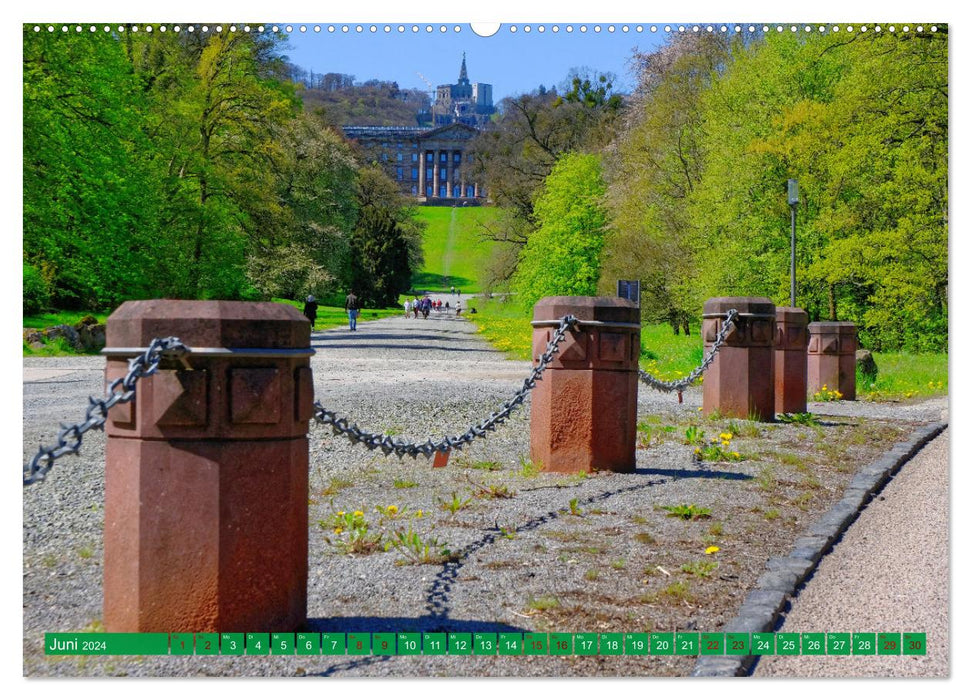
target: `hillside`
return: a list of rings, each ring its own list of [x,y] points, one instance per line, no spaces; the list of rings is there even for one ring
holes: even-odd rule
[[[481,291],[481,274],[492,253],[494,242],[483,238],[481,222],[487,223],[495,219],[497,211],[490,207],[418,207],[419,218],[428,225],[424,233],[424,268],[413,277],[413,287],[423,290],[445,290],[454,285],[464,293],[473,293]]]

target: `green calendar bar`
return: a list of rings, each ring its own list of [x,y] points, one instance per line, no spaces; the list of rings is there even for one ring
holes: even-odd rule
[[[469,633],[449,633],[448,638],[448,651],[449,655],[458,655],[463,656],[472,654],[473,644],[472,635]]]
[[[191,633],[174,633],[170,635],[170,655],[194,655],[195,650],[194,645],[194,635]]]
[[[387,656],[396,655],[396,637],[395,633],[374,633],[372,636],[373,640],[372,651],[373,655]]]
[[[901,633],[879,633],[877,637],[877,650],[878,655],[901,655]]]
[[[523,654],[523,633],[499,633],[499,655],[519,655]]]
[[[852,634],[853,652],[854,655],[876,655],[876,635],[873,633],[860,633],[856,632]]]
[[[750,633],[726,633],[725,646],[725,653],[728,655],[746,655],[750,653]]]
[[[457,656],[488,655],[511,656],[654,656],[677,655],[689,656],[802,655],[927,655],[927,633],[907,632],[698,633],[694,631],[670,633],[506,633],[429,632],[277,633],[44,633],[45,652],[49,655],[242,655],[309,656],[324,655],[391,656],[450,655]]]
[[[165,633],[72,633],[45,633],[44,649],[46,655],[169,655],[169,634]]]
[[[926,655],[926,633],[903,633],[903,646],[902,651],[903,655]]]
[[[523,645],[525,655],[548,655],[549,651],[549,644],[548,635],[543,633],[536,633],[528,632],[524,634]]]
[[[397,638],[397,651],[398,655],[405,655],[409,656],[416,655],[421,655],[422,651],[422,642],[420,633],[398,633]]]
[[[696,632],[679,632],[675,634],[675,654],[680,655],[688,655],[695,656],[699,654],[700,646],[700,635]]]
[[[675,637],[673,633],[650,633],[650,642],[651,646],[650,653],[653,655],[671,655],[675,654]]]
[[[598,635],[593,633],[578,633],[574,635],[574,653],[579,656],[594,656],[598,654],[599,647],[598,644]]]
[[[347,638],[347,655],[371,655],[371,635],[368,633],[348,633]]]
[[[473,653],[476,655],[497,655],[498,635],[494,633],[474,633],[473,638]]]
[[[849,655],[852,649],[851,640],[851,635],[848,633],[829,633],[826,635],[827,655]]]
[[[246,633],[245,643],[247,655],[269,655],[270,651],[270,645],[269,634],[263,633]]]
[[[339,633],[321,633],[321,654],[326,655],[345,655],[347,647],[345,634]]]
[[[200,633],[195,635],[195,643],[196,655],[219,655],[219,637],[218,633]]]
[[[776,655],[776,641],[774,633],[753,633],[751,636],[751,653],[755,655]]]
[[[223,655],[243,655],[245,648],[245,638],[243,633],[223,633],[219,635],[220,641],[220,653]]]
[[[299,655],[320,655],[320,641],[321,635],[318,633],[298,633],[296,636],[296,653]]]
[[[624,642],[627,655],[648,655],[650,638],[648,634],[644,633],[629,633],[624,636]]]
[[[826,639],[824,633],[803,633],[801,639],[801,651],[802,655],[824,655],[826,652]]]
[[[778,633],[776,636],[776,655],[800,655],[800,641],[801,635],[798,633]]]

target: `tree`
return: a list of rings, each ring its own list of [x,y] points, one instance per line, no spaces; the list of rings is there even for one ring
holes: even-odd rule
[[[692,246],[691,227],[686,204],[704,171],[705,153],[701,141],[705,128],[700,99],[730,57],[731,40],[715,34],[675,34],[655,53],[635,56],[639,67],[638,87],[626,113],[627,123],[618,136],[612,156],[607,160],[608,204],[612,217],[605,250],[601,290],[607,293],[614,280],[635,278],[641,281],[641,308],[644,321],[670,323],[675,333],[683,328],[687,334],[690,319],[697,317],[702,301],[693,291],[691,282],[697,273]]]
[[[545,295],[591,295],[595,293],[600,272],[600,254],[603,247],[607,216],[602,200],[605,191],[599,155],[572,153],[561,157],[546,180],[535,209],[539,227],[521,250],[517,270],[513,278],[513,289],[519,296],[519,303],[528,308]]]
[[[379,307],[396,306],[399,295],[409,290],[412,273],[422,265],[421,246],[421,233],[423,225],[416,219],[413,206],[400,194],[396,183],[385,175],[379,167],[367,166],[359,171],[356,200],[359,214],[351,236],[350,255],[351,287],[364,304]]]

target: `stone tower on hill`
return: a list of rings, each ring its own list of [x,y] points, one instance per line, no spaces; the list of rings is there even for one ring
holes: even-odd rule
[[[431,109],[433,125],[437,127],[455,123],[460,123],[475,127],[480,127],[487,123],[495,110],[492,99],[492,84],[469,82],[465,53],[463,54],[458,83],[439,85],[436,90],[436,99]]]

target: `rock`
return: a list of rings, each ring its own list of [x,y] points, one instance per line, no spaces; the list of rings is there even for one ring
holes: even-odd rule
[[[78,334],[81,345],[85,352],[97,352],[104,348],[106,344],[106,328],[105,324],[99,324],[94,317],[87,316],[83,319],[74,327]],[[85,323],[89,319],[94,323]]]
[[[77,330],[70,326],[62,324],[45,330],[44,334],[49,342],[59,338],[64,338],[73,349],[79,352],[83,350],[83,346],[81,342],[80,336]]]
[[[878,372],[878,368],[874,359],[871,351],[864,349],[856,350],[856,366],[859,373],[870,378],[876,378]]]

